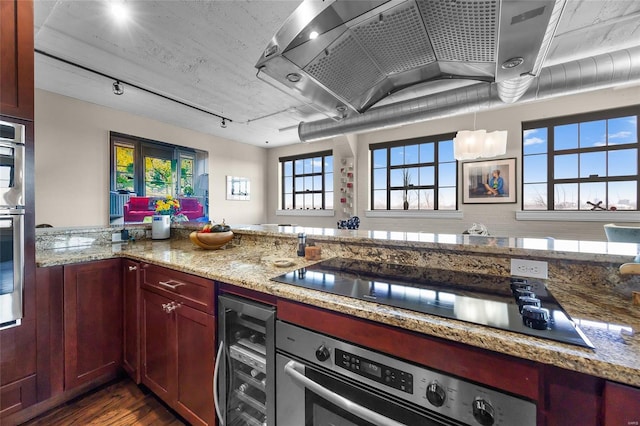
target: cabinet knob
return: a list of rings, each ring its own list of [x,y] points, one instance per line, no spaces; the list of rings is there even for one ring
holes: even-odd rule
[[[162,308],[165,313],[169,314],[176,309],[182,306],[180,305],[182,304],[175,302],[171,302],[164,304],[162,304]]]
[[[128,269],[130,271],[136,271],[138,269],[137,266],[129,266]]]

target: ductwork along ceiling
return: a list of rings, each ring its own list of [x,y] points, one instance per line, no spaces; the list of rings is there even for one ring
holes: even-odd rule
[[[328,119],[298,126],[301,141],[324,138],[347,132],[371,130],[390,125],[399,125],[462,112],[519,101],[541,72],[565,5],[566,0],[441,0],[408,0],[374,1],[356,0],[350,1],[303,2],[273,38],[257,63],[258,77],[305,102],[327,115]],[[442,80],[460,81],[460,88],[442,94],[379,107],[389,95],[410,87],[415,87]],[[620,74],[620,65],[616,69],[619,78],[626,78],[639,65],[636,51],[618,55],[624,64],[631,65],[626,76]],[[578,69],[576,76],[589,82],[591,77]],[[608,76],[597,76],[595,80],[612,79]],[[600,57],[600,67],[608,60]]]

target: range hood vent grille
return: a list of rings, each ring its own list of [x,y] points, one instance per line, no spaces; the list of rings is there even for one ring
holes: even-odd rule
[[[494,62],[497,45],[497,40],[499,16],[499,2],[495,0],[466,2],[417,0],[428,34],[439,61],[447,61]]]
[[[361,25],[351,28],[365,50],[371,54],[382,71],[386,74],[398,73],[433,63],[436,59],[429,40],[424,29],[424,24],[416,6],[412,2],[397,7],[389,11],[371,18]]]
[[[350,33],[346,31],[333,45],[328,48],[303,70],[306,72],[334,93],[338,94],[350,103],[370,87],[376,84],[384,78],[383,74]]]

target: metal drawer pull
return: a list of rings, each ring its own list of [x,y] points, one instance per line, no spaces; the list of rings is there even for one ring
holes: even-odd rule
[[[338,394],[327,389],[318,383],[308,378],[304,374],[304,365],[292,360],[287,363],[284,368],[285,373],[290,377],[293,382],[300,386],[308,389],[321,397],[346,411],[351,413],[360,418],[376,425],[385,426],[407,426],[362,406]]]
[[[137,270],[137,266],[129,266],[128,269],[130,271],[135,271]]]
[[[169,314],[170,313],[174,310],[182,306],[180,305],[182,304],[175,302],[169,302],[171,303],[162,304],[162,307],[165,313]]]
[[[183,283],[173,280],[168,280],[170,281],[158,281],[158,284],[162,286],[166,287],[172,290],[176,290],[177,288],[178,287],[186,285],[187,284]],[[175,284],[169,284],[171,283],[177,283]]]

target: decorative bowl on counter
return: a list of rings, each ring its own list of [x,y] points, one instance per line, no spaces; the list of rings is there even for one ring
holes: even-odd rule
[[[233,239],[233,231],[219,232],[212,232],[206,233],[198,231],[193,231],[189,236],[191,241],[196,245],[204,249],[219,249]]]

